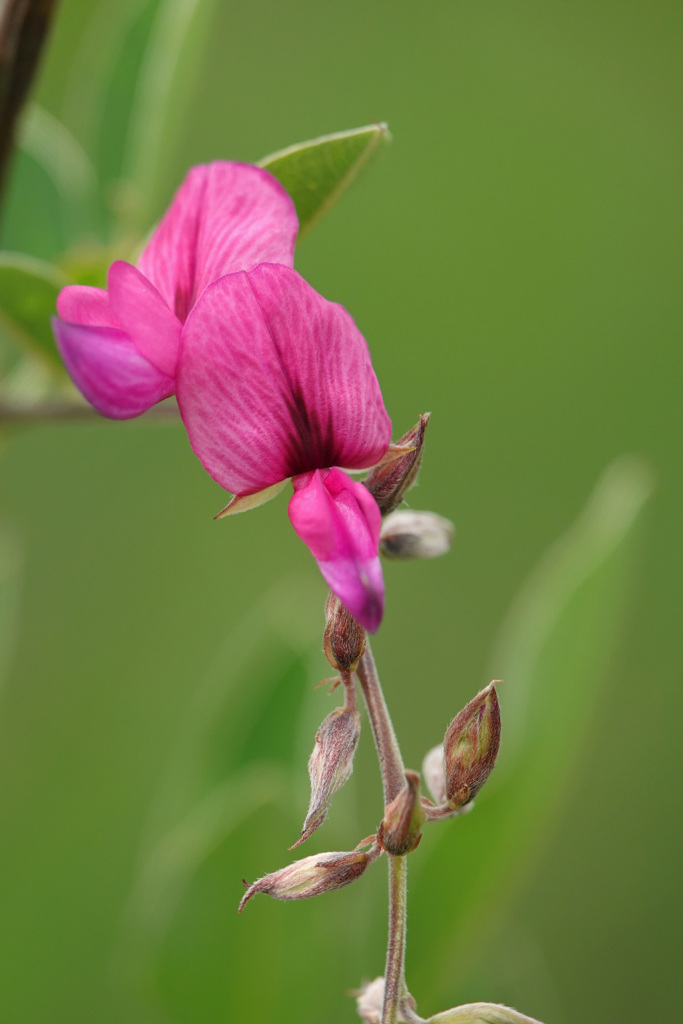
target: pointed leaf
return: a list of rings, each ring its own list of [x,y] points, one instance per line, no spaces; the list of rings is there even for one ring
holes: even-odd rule
[[[316,139],[294,145],[270,155],[260,161],[259,165],[272,173],[287,190],[294,200],[299,218],[301,236],[335,203],[355,179],[359,172],[372,156],[381,150],[391,137],[386,124],[376,124],[323,136]]]

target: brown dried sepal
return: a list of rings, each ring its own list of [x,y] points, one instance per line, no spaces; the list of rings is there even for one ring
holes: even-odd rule
[[[307,816],[302,829],[301,838],[293,845],[292,850],[309,838],[324,821],[327,815],[332,797],[346,782],[352,773],[354,755],[360,733],[360,716],[356,711],[338,707],[325,718],[316,735],[314,747],[308,765],[311,787],[311,796]]]
[[[346,852],[333,852],[307,857],[273,873],[266,875],[249,886],[239,905],[238,913],[241,913],[246,903],[258,893],[264,893],[280,900],[286,901],[310,898],[348,885],[361,876],[369,865],[381,854],[381,848],[374,842],[369,851],[357,850]]]
[[[363,482],[375,499],[383,516],[388,514],[398,508],[408,490],[415,484],[423,456],[424,438],[430,414],[420,415],[419,422],[395,444],[390,445],[384,457],[376,466],[372,468]]]

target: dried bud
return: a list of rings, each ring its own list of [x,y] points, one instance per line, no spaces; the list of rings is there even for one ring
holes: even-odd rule
[[[316,735],[314,748],[308,763],[308,767],[311,783],[311,797],[308,811],[300,839],[293,848],[309,838],[325,820],[333,794],[344,785],[352,773],[354,755],[360,732],[360,717],[356,711],[338,708],[325,718]]]
[[[373,468],[363,482],[375,499],[383,516],[397,509],[407,492],[415,483],[422,459],[425,433],[430,414],[420,415],[419,422],[395,444],[390,445],[386,454],[379,464]]]
[[[383,977],[378,977],[371,982],[364,984],[361,990],[350,993],[356,996],[357,1011],[360,1017],[371,1024],[380,1024],[383,1005],[385,984]],[[396,1020],[401,1024],[406,1024],[407,1020],[399,1006]],[[406,1001],[412,1009],[413,1002],[412,997],[406,996],[402,1002]]]
[[[373,1024],[379,1024],[381,1016],[384,994],[384,978],[380,976],[365,984],[360,990],[353,993],[356,997],[357,1012],[362,1019]]]
[[[422,837],[422,826],[425,820],[425,813],[421,804],[419,775],[412,771],[405,771],[406,784],[395,799],[385,808],[384,818],[378,831],[377,840],[386,852],[394,856],[403,856],[416,848]]]
[[[446,794],[450,807],[455,809],[471,801],[484,784],[493,769],[500,743],[500,712],[494,681],[477,695],[451,722],[444,737],[444,751],[446,771]]]
[[[239,905],[239,914],[254,895],[261,892],[283,901],[305,899],[346,886],[362,875],[366,869],[381,853],[380,848],[374,844],[369,851],[332,852],[304,858],[276,872],[266,875],[249,886]]]
[[[446,800],[446,777],[443,744],[439,744],[430,750],[423,760],[422,770],[426,786],[437,804],[443,804]]]
[[[381,554],[388,558],[405,559],[421,559],[438,557],[448,552],[451,546],[454,533],[454,526],[449,520],[430,512],[422,512],[405,509],[392,512],[382,523],[379,549]]]
[[[351,615],[334,593],[330,590],[325,607],[326,623],[323,639],[324,652],[333,668],[340,671],[354,671],[364,652],[366,644],[366,634],[364,629]]]
[[[426,1024],[540,1024],[542,1023],[503,1005],[487,1003],[474,1003],[457,1007],[437,1014],[429,1018]]]

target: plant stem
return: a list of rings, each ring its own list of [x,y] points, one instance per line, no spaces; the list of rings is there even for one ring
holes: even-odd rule
[[[367,708],[376,744],[382,777],[385,806],[389,804],[405,786],[405,771],[401,753],[383,693],[369,642],[359,663],[357,673]],[[407,993],[404,976],[406,936],[407,880],[407,861],[405,856],[396,857],[387,854],[389,863],[389,922],[384,995],[381,1024],[397,1024],[400,1003]]]
[[[406,934],[407,898],[407,860],[406,856],[396,857],[389,855],[389,934],[386,963],[384,997],[381,1020],[381,1024],[397,1024],[399,1006],[406,990],[404,973]]]
[[[369,642],[359,663],[357,672],[367,709],[378,753],[383,784],[385,807],[393,800],[405,785],[404,765],[398,743],[384,697]]]
[[[101,415],[84,402],[69,399],[53,398],[36,402],[4,400],[0,398],[0,424],[5,423],[38,423],[48,421],[73,422],[80,421],[102,421]],[[179,417],[177,405],[172,401],[154,407],[145,413],[145,419],[153,419],[159,421],[177,421]]]
[[[0,7],[0,190],[3,186],[15,133],[16,122],[32,82],[57,0],[6,0]]]

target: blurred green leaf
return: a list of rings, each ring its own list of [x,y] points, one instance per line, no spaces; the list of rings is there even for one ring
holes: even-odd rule
[[[97,177],[104,182],[120,176],[124,137],[128,114],[154,14],[160,0],[120,0],[116,5],[96,4],[90,9],[76,48],[71,50],[68,67],[64,67],[65,87],[60,113],[94,161]],[[118,97],[116,107],[113,111],[109,106],[112,92]],[[114,152],[118,159],[112,163],[106,161]]]
[[[204,52],[203,46],[216,0],[163,0],[158,5],[138,79],[127,133],[122,176],[132,183],[135,190],[134,203],[129,209],[128,227],[146,229],[161,211],[159,203],[164,191],[163,175],[169,152],[174,146],[183,123],[182,115],[191,95],[192,85]]]
[[[280,800],[286,785],[290,795],[308,783],[303,770],[291,779],[302,700],[308,688],[310,655],[320,651],[309,625],[320,603],[319,590],[310,591],[295,580],[286,580],[253,609],[235,629],[217,654],[184,719],[182,732],[175,743],[173,756],[148,822],[139,868],[125,919],[121,969],[131,981],[154,972],[154,961],[184,893],[200,866],[248,817],[266,805]]]
[[[59,269],[50,264],[19,253],[0,252],[0,336],[5,346],[23,357],[38,358],[61,376],[65,373],[51,332],[50,319],[55,313],[57,296],[60,289],[69,282]]]
[[[635,458],[622,458],[608,467],[576,524],[548,552],[517,597],[502,628],[494,659],[494,674],[504,677],[499,690],[503,726],[501,750],[495,771],[476,803],[473,813],[441,830],[431,857],[415,862],[429,876],[430,886],[421,896],[420,913],[435,912],[435,920],[443,919],[443,960],[432,969],[446,973],[446,963],[463,962],[468,954],[476,953],[476,940],[512,897],[519,882],[528,876],[537,855],[541,833],[549,831],[589,737],[595,743],[594,715],[623,613],[624,601],[632,579],[633,547],[640,525],[640,513],[653,488],[650,470]],[[433,903],[451,878],[459,877],[458,900],[449,917],[439,916]]]
[[[33,103],[29,106],[23,119],[19,147],[40,165],[54,185],[59,199],[59,209],[52,214],[60,222],[65,238],[65,245],[69,245],[89,235],[96,236],[98,232],[97,213],[97,179],[94,167],[83,148],[62,122],[38,104]]]
[[[291,195],[295,203],[300,223],[300,237],[328,211],[352,183],[370,158],[382,149],[391,137],[386,124],[376,124],[320,137],[316,139],[294,145],[270,155],[260,161],[259,165],[274,175]]]
[[[0,530],[0,690],[4,681],[10,662],[18,626],[19,599],[23,564],[19,538],[3,526]]]

